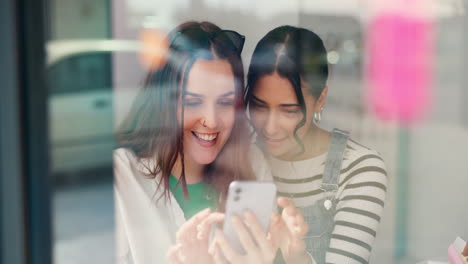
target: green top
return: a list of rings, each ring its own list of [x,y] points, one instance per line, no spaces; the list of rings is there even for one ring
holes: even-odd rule
[[[209,208],[215,211],[217,204],[217,197],[215,189],[213,187],[202,181],[202,182],[194,184],[187,184],[188,193],[189,195],[188,199],[185,199],[183,193],[182,186],[180,185],[177,186],[178,180],[171,174],[169,181],[169,186],[171,191],[183,212],[184,212],[185,219],[189,219],[195,214],[204,209]]]

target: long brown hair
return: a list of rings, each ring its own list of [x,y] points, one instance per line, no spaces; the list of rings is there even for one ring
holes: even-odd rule
[[[235,98],[235,122],[229,138],[213,163],[205,165],[203,177],[204,181],[215,187],[219,200],[218,206],[223,209],[228,187],[233,180],[254,179],[253,173],[247,156],[250,140],[246,117],[243,110],[244,76],[240,51],[235,49],[230,38],[219,37],[213,38],[213,33],[222,33],[220,27],[208,22],[188,22],[179,26],[170,33],[168,37],[170,42],[166,64],[157,71],[149,73],[143,89],[137,97],[128,115],[123,122],[118,132],[118,141],[120,146],[132,150],[139,159],[143,158],[152,160],[148,168],[150,172],[148,176],[157,180],[158,188],[163,188],[164,192],[158,199],[162,197],[170,198],[169,179],[178,157],[182,160],[182,171],[179,182],[182,186],[185,197],[188,196],[184,162],[183,129],[177,121],[178,98],[185,89],[188,74],[195,61],[199,59],[209,60],[218,59],[226,59],[230,64],[234,74],[236,91]],[[181,120],[183,125],[184,108],[182,103]]]

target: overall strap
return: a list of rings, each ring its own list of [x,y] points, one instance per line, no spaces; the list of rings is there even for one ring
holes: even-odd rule
[[[322,183],[322,189],[327,192],[334,191],[338,190],[339,177],[340,177],[343,158],[349,136],[349,132],[341,130],[334,128],[331,134],[329,146],[328,153],[325,166]]]

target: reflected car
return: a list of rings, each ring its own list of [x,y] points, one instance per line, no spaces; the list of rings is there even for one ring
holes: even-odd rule
[[[62,174],[78,173],[84,171],[103,168],[112,168],[112,151],[115,147],[113,101],[113,67],[112,62],[114,54],[125,53],[137,53],[141,45],[135,41],[111,40],[74,40],[72,41],[51,41],[46,45],[47,57],[47,71],[49,87],[49,97],[48,101],[49,113],[49,128],[51,147],[51,167],[53,175]]]

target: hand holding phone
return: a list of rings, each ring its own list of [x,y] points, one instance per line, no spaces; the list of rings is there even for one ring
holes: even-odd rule
[[[279,245],[279,235],[274,231],[280,229],[281,220],[279,215],[272,213],[273,211],[276,193],[276,186],[271,182],[261,182],[243,181],[241,182],[234,182],[230,185],[226,207],[225,223],[222,231],[218,230],[210,246],[209,252],[213,257],[215,263],[239,263],[243,264],[272,263],[276,255]]]

